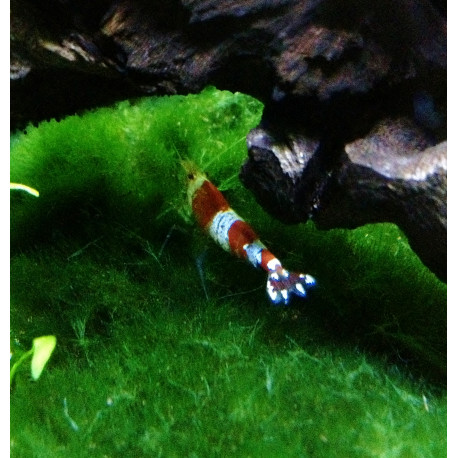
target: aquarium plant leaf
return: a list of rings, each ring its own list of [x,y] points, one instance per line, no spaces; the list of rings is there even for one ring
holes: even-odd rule
[[[33,340],[33,355],[31,365],[31,374],[34,381],[38,380],[44,368],[55,348],[56,344],[56,337],[53,335],[49,335],[47,336],[38,337]]]

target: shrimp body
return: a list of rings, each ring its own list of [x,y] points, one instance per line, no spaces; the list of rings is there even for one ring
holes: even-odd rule
[[[287,304],[292,294],[302,297],[306,296],[308,289],[315,285],[315,280],[311,275],[299,273],[290,272],[284,268],[278,258],[267,249],[250,225],[241,218],[231,207],[221,192],[208,180],[204,174],[196,170],[191,163],[183,163],[188,175],[188,200],[198,224],[208,233],[211,238],[225,250],[232,253],[238,257],[246,260],[254,266],[261,268],[268,273],[267,286],[267,293],[273,303],[277,304],[282,303]]]

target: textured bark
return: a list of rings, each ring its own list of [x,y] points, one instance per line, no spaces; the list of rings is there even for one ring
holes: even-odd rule
[[[326,229],[338,227],[353,228],[364,224],[378,222],[394,222],[406,233],[412,247],[427,266],[442,280],[446,280],[446,142],[436,144],[407,119],[384,121],[365,137],[349,143],[337,154],[331,156],[321,149],[321,142],[296,134],[279,140],[262,128],[251,131],[248,137],[249,159],[243,166],[241,177],[245,185],[254,192],[260,203],[280,220],[291,223],[297,223],[313,219],[319,228]]]
[[[219,88],[245,92],[261,99],[266,104],[262,124],[249,135],[249,157],[240,177],[268,210],[284,221],[297,222],[313,218],[320,227],[354,227],[367,222],[392,221],[399,224],[424,262],[444,280],[445,276],[446,186],[445,148],[446,128],[446,7],[444,1],[412,0],[181,0],[161,1],[131,0],[80,2],[11,0],[11,125],[20,128],[28,122],[72,114],[76,111],[143,94],[171,94],[197,92],[210,83]]]

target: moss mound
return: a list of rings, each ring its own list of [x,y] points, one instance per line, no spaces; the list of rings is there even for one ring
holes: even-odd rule
[[[28,128],[11,136],[11,180],[39,189],[40,198],[13,191],[11,195],[11,339],[13,362],[29,347],[34,336],[56,334],[57,347],[40,380],[31,383],[26,367],[18,371],[11,394],[11,456],[225,456],[446,456],[446,287],[424,268],[398,229],[391,225],[372,225],[352,231],[317,231],[312,224],[287,227],[267,216],[237,180],[238,170],[246,155],[245,134],[259,122],[263,105],[250,97],[209,88],[198,95],[140,99]],[[319,285],[306,301],[297,300],[287,307],[273,307],[265,295],[265,274],[223,252],[194,228],[185,201],[185,184],[180,158],[191,158],[222,188],[235,209],[256,227],[263,240],[288,268],[303,270],[315,276]]]

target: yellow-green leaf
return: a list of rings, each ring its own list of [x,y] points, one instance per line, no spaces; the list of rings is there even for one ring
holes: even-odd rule
[[[26,192],[36,197],[40,196],[39,195],[39,192],[35,189],[23,184],[17,183],[10,183],[10,189],[13,190],[21,190]]]
[[[56,337],[52,335],[46,336],[38,337],[33,340],[33,355],[31,365],[31,374],[33,379],[37,380],[40,376],[56,345]]]

